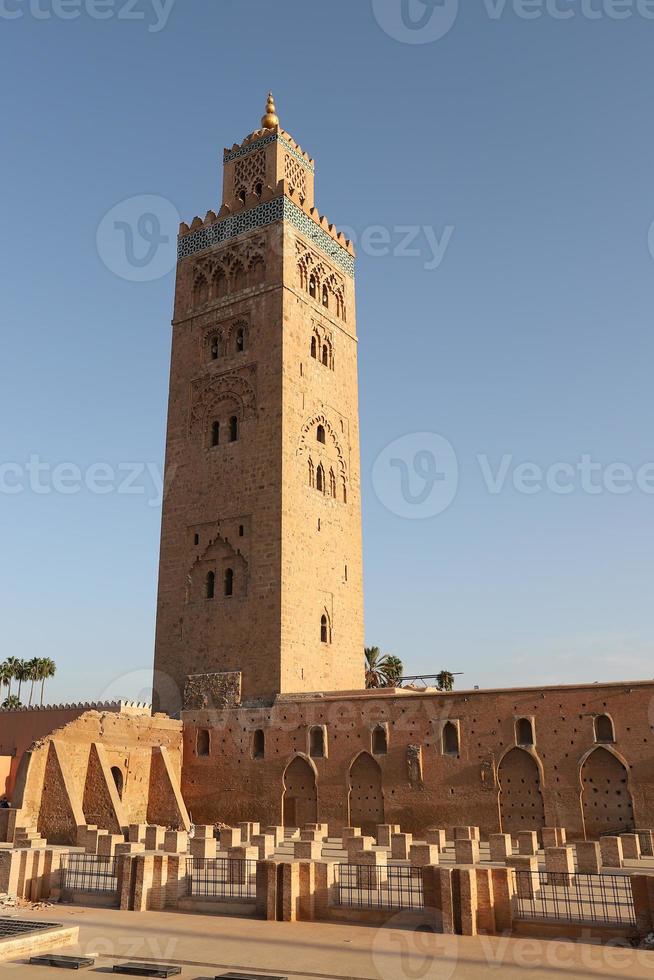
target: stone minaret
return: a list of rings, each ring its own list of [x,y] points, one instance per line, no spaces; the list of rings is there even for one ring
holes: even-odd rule
[[[181,226],[174,312],[166,458],[166,493],[163,509],[155,661],[155,704],[173,714],[184,700],[188,707],[271,700],[279,693],[363,688],[363,615],[356,321],[353,247],[314,207],[314,162],[280,125],[271,95],[261,128],[224,153],[224,185],[221,211]]]

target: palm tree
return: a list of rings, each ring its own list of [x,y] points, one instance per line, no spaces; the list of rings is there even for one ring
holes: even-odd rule
[[[40,679],[41,663],[42,661],[38,658],[34,658],[26,663],[27,673],[26,680],[30,681],[30,693],[28,702],[28,706],[31,707],[33,698],[34,684]]]
[[[437,685],[439,691],[450,692],[454,689],[454,676],[451,672],[443,670],[437,676]]]
[[[403,666],[399,658],[387,655],[382,655],[379,647],[370,647],[364,649],[365,659],[365,682],[367,690],[394,686],[401,678],[403,671]]]
[[[0,687],[5,687],[10,689],[11,682],[13,676],[6,661],[2,663],[0,663]]]
[[[12,680],[16,679],[16,671],[20,663],[20,662],[17,658],[12,656],[8,658],[5,662],[9,675],[9,687],[8,696],[11,697],[11,684]]]
[[[21,703],[19,699],[16,695],[12,695],[7,697],[0,707],[4,710],[17,710],[22,707]]]
[[[402,660],[395,656],[389,655],[384,658],[385,662],[382,669],[385,680],[385,686],[390,687],[397,687],[401,682],[404,670]]]
[[[40,669],[39,678],[41,682],[40,704],[43,705],[44,691],[44,685],[46,680],[55,676],[56,670],[56,664],[51,658],[42,658],[40,661]]]
[[[22,683],[30,679],[30,670],[28,661],[19,660],[14,670],[14,677],[18,682],[18,693],[17,697],[19,702],[21,693]]]
[[[383,657],[379,648],[375,646],[364,649],[365,659],[365,685],[367,689],[374,689],[384,686],[384,679],[382,669]]]

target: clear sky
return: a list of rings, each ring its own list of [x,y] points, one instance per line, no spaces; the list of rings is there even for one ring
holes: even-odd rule
[[[2,201],[1,568],[2,656],[52,656],[59,664],[51,701],[140,695],[147,684],[153,650],[162,468],[174,276],[161,234],[219,204],[222,149],[258,127],[266,91],[273,88],[282,124],[316,160],[318,207],[357,238],[367,641],[403,658],[407,672],[463,671],[465,687],[651,678],[654,499],[652,388],[654,258],[654,138],[652,133],[654,5],[646,2],[482,0],[375,0],[0,0]],[[116,234],[137,258],[131,263],[117,249]],[[149,240],[157,257],[144,264]]]

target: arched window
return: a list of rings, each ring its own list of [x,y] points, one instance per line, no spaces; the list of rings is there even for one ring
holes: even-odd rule
[[[265,735],[263,730],[256,730],[253,735],[252,752],[252,759],[263,759],[265,756]]]
[[[329,492],[331,497],[335,499],[336,497],[336,480],[335,475],[333,469],[330,469],[329,478]]]
[[[321,492],[325,494],[325,473],[322,464],[319,464],[316,474],[316,489]]]
[[[230,442],[234,442],[238,440],[239,435],[239,431],[238,416],[232,416],[229,421],[230,433]]]
[[[315,275],[311,274],[309,278],[309,293],[312,298],[317,298],[317,280]]]
[[[200,729],[197,731],[196,746],[196,755],[204,757],[209,756],[210,752],[210,734],[208,730],[204,729]]]
[[[323,425],[318,425],[316,435],[318,443],[326,444],[326,434],[325,429]]]
[[[215,447],[219,446],[220,440],[220,422],[216,420],[212,423],[211,438],[211,446]]]
[[[205,593],[207,599],[214,599],[215,595],[215,573],[211,571],[207,573],[205,587]]]
[[[209,295],[209,288],[208,283],[205,277],[202,275],[195,280],[194,287],[194,301],[196,305],[203,305],[208,301]]]
[[[311,346],[310,350],[312,358],[317,359],[317,340],[315,336],[312,336],[311,341]]]
[[[243,327],[239,327],[236,332],[235,345],[236,353],[241,353],[245,351],[246,344],[245,335],[245,331]]]
[[[245,270],[243,264],[238,261],[232,270],[231,277],[234,290],[239,291],[245,288],[247,283]]]
[[[219,299],[227,295],[228,289],[227,278],[224,270],[220,267],[214,271],[212,286],[212,294],[214,298]]]
[[[309,474],[309,485],[311,488],[315,488],[315,466],[310,458],[308,462]]]
[[[615,735],[613,723],[611,719],[608,715],[600,715],[595,718],[594,728],[595,730],[595,742],[611,743],[615,742]]]
[[[329,293],[328,289],[326,285],[324,285],[322,291],[322,304],[324,308],[329,308]]]
[[[372,737],[372,752],[376,755],[383,755],[387,754],[388,746],[387,731],[383,726],[379,725],[373,730]]]
[[[317,726],[310,729],[310,751],[309,753],[311,758],[324,758],[325,756],[324,728]]]
[[[443,754],[450,755],[459,755],[459,733],[458,728],[452,721],[447,721],[443,728],[442,735],[442,748]]]
[[[263,188],[263,184],[259,181],[255,186],[255,192],[256,196],[260,198],[262,196]]]
[[[211,359],[215,360],[219,359],[220,355],[220,339],[219,335],[215,335],[211,341]]]
[[[122,800],[124,782],[123,774],[120,768],[116,767],[112,767],[111,772],[118,795],[121,800]]]
[[[345,483],[343,480],[343,501],[346,505],[347,501],[347,488]]]
[[[234,572],[232,568],[227,568],[225,572],[224,581],[224,594],[227,598],[233,596],[234,582]]]
[[[245,188],[240,188],[237,195],[238,199],[239,200],[243,203],[245,203],[246,196],[246,192]]]
[[[516,723],[516,745],[529,747],[534,745],[534,739],[532,722],[526,718],[521,718]]]
[[[328,345],[324,344],[322,348],[322,364],[325,366],[329,366],[329,352]]]
[[[322,643],[328,644],[330,640],[329,622],[327,617],[324,613],[321,618],[321,629],[320,634]]]

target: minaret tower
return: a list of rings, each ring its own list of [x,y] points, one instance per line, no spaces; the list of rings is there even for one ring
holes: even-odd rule
[[[163,509],[155,661],[155,702],[163,711],[272,701],[277,694],[358,689],[364,685],[360,477],[354,255],[352,245],[314,208],[314,162],[281,127],[271,94],[259,129],[224,153],[223,207],[181,227],[179,235],[166,452],[166,491]]]

